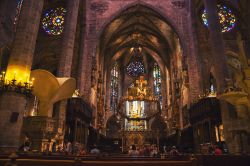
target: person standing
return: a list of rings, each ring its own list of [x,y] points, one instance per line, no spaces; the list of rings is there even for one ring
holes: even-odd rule
[[[135,145],[132,145],[132,147],[130,151],[129,152],[129,156],[131,156],[135,157],[139,155],[139,152],[137,150]]]
[[[150,145],[146,145],[144,151],[144,156],[150,156]]]
[[[25,139],[23,151],[26,152],[30,151],[31,143],[29,139],[29,138],[26,137]]]
[[[222,150],[217,146],[216,145],[214,152],[215,155],[222,155]]]
[[[153,147],[150,154],[151,157],[157,157],[158,153],[157,147],[155,146],[153,146]]]
[[[66,154],[70,155],[72,152],[72,144],[69,140],[66,145],[66,150],[65,148]]]
[[[56,141],[54,141],[52,145],[52,153],[56,153],[57,149],[56,151]]]
[[[85,150],[84,145],[81,145],[78,155],[81,156],[85,156],[86,155],[86,151]]]
[[[98,149],[96,144],[94,144],[93,149],[89,152],[92,154],[99,155],[100,154],[100,150]]]
[[[174,156],[178,156],[180,154],[175,146],[173,146],[170,151],[170,155]]]

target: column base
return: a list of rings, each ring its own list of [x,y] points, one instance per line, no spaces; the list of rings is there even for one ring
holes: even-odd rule
[[[7,152],[19,150],[18,149],[20,145],[20,138],[23,121],[23,117],[26,103],[26,99],[24,95],[13,92],[4,92],[4,93],[0,95],[0,134],[0,151],[4,152],[9,151]]]

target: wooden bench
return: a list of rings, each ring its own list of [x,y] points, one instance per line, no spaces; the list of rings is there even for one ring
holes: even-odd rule
[[[211,155],[194,155],[197,161],[191,160],[189,156],[185,156],[169,157],[165,159],[154,158],[146,157],[130,157],[126,155],[112,156],[85,156],[77,159],[81,159],[81,161],[75,161],[75,156],[55,155],[50,156],[46,156],[41,154],[19,154],[19,155],[16,161],[19,166],[46,166],[44,165],[53,166],[58,166],[56,165],[65,166],[107,166],[114,166],[118,165],[125,166],[141,166],[145,165],[145,166],[149,165],[166,166],[224,166],[222,165],[229,166],[250,166],[250,156],[238,155],[223,155],[219,156]],[[10,159],[9,159],[8,155],[0,155],[0,166],[4,166]]]
[[[64,160],[54,160],[34,159],[17,159],[16,163],[17,163],[18,166],[62,166],[197,166],[196,162],[192,160],[186,161],[160,161],[162,160],[154,161],[134,161],[136,160],[131,161],[127,160],[127,161],[111,161],[103,160],[105,161],[100,160],[92,161],[84,161]],[[0,162],[2,163],[6,163],[7,161],[6,159],[5,162]]]
[[[98,156],[88,156],[77,158],[74,157],[76,156],[51,156],[31,155],[23,155],[19,156],[17,157],[19,158],[14,158],[14,162],[11,163],[15,163],[19,166],[58,166],[56,165],[65,166],[197,166],[197,164],[196,159],[189,159],[189,157],[185,156],[180,156],[177,158],[161,159],[157,158],[141,157],[116,156],[96,157]],[[6,156],[0,156],[0,166],[4,165],[5,164],[11,160]]]
[[[56,155],[48,156],[44,156],[40,154],[20,154],[16,160],[17,166],[58,166],[56,165],[65,166],[148,166],[191,166],[250,166],[250,156],[238,155],[222,155],[218,156],[212,155],[195,155],[195,160],[189,160],[189,156],[185,156],[169,157],[165,159],[154,158],[146,157],[130,157],[126,155],[112,156],[104,156],[106,157],[98,156],[100,157],[94,156],[88,156],[77,158],[81,161],[75,160],[75,156]],[[9,160],[8,155],[0,155],[0,166],[4,166]]]
[[[207,166],[250,166],[250,156],[248,155],[218,155],[220,156],[212,155],[195,155],[195,157],[197,160],[198,165]]]

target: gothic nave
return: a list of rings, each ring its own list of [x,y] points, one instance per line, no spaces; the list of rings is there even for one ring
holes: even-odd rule
[[[0,165],[58,165],[170,165],[214,166],[223,164],[244,166],[250,163],[250,90],[250,32],[249,11],[250,1],[246,0],[52,0],[0,0],[0,151]]]

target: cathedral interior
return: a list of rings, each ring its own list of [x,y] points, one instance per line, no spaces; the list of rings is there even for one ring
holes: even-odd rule
[[[73,157],[76,153],[67,151],[67,162],[65,158],[65,145],[70,142],[74,148],[77,144],[90,152],[96,145],[102,154],[113,156],[112,160],[118,161],[115,165],[126,164],[130,160],[126,157],[134,145],[138,149],[148,146],[154,146],[160,155],[159,159],[153,161],[141,157],[137,164],[144,165],[140,160],[147,161],[153,166],[162,158],[164,163],[157,164],[171,165],[164,155],[174,147],[182,154],[191,154],[197,163],[190,159],[175,158],[176,166],[181,159],[188,165],[206,165],[204,161],[211,162],[210,165],[227,162],[233,165],[246,165],[250,163],[250,25],[250,0],[52,0],[0,0],[0,145],[0,165],[7,161],[21,165],[39,165],[32,160],[32,155],[40,161],[43,154],[60,156],[57,162],[63,165],[69,161],[76,162]],[[214,147],[219,148],[224,158],[215,158],[211,153]],[[92,161],[86,157],[78,162],[90,166]],[[91,165],[113,165],[105,160]],[[25,162],[18,158],[27,155]],[[49,166],[49,160],[44,159]]]

